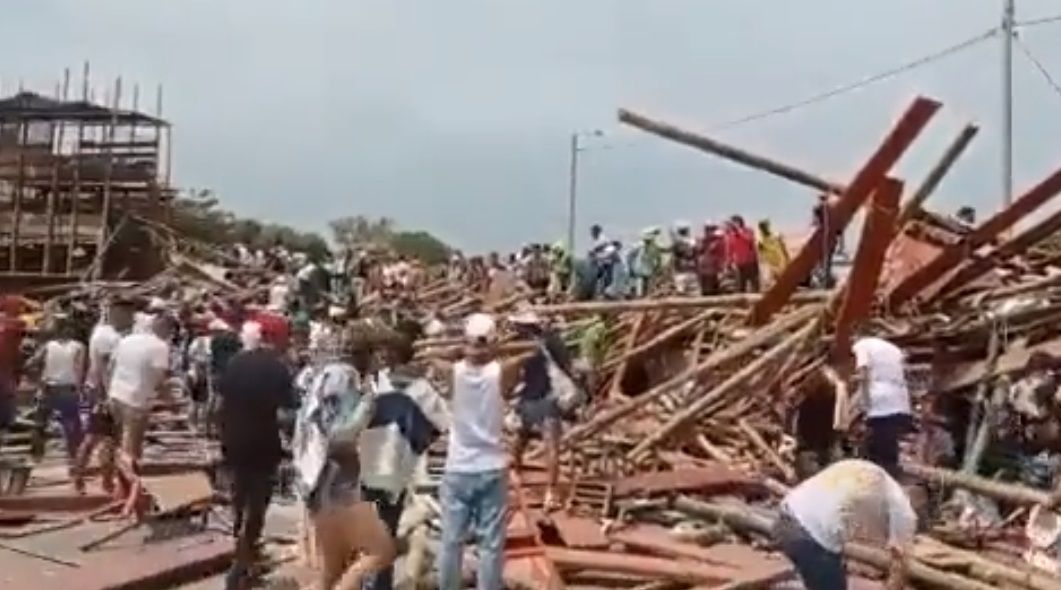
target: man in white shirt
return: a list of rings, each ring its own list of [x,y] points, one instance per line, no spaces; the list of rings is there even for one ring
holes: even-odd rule
[[[93,406],[88,419],[87,435],[79,448],[74,479],[75,489],[84,490],[83,474],[96,447],[101,445],[102,483],[103,490],[109,493],[113,488],[113,459],[116,431],[116,427],[107,402],[107,390],[110,380],[113,354],[124,335],[132,329],[134,318],[134,309],[130,301],[114,300],[109,305],[102,320],[94,329],[90,338],[88,351],[89,363],[87,382]]]
[[[114,352],[112,374],[108,391],[110,408],[121,432],[121,449],[131,460],[138,461],[142,453],[143,440],[153,399],[160,390],[169,373],[170,365],[170,351],[169,342],[175,330],[175,320],[167,314],[159,314],[155,319],[152,333],[134,333],[122,339]]]
[[[848,586],[843,557],[844,543],[853,542],[888,547],[892,554],[892,568],[887,587],[893,589],[903,588],[903,557],[916,532],[918,517],[915,506],[921,511],[927,504],[927,498],[921,488],[910,488],[909,493],[880,467],[863,460],[843,460],[832,465],[790,491],[782,502],[773,533],[774,540],[783,553],[793,562],[807,590],[844,590]]]
[[[57,415],[63,431],[68,457],[71,462],[71,471],[74,471],[74,459],[83,436],[83,428],[79,411],[80,393],[84,383],[86,363],[86,352],[83,344],[74,339],[74,326],[68,318],[62,318],[56,327],[55,337],[47,341],[31,360],[31,364],[41,366],[41,386],[37,420],[37,436],[33,451],[43,453],[44,433],[49,421]]]
[[[865,458],[883,468],[894,476],[899,476],[899,440],[912,428],[912,413],[910,397],[905,376],[905,361],[903,351],[892,343],[863,331],[852,347],[856,369],[853,389],[856,393],[856,399],[865,407],[867,432],[863,452]]]
[[[442,540],[438,557],[439,587],[443,590],[456,590],[463,587],[461,577],[464,543],[470,527],[478,537],[478,563],[477,586],[478,590],[498,590],[504,587],[502,576],[506,519],[508,454],[503,441],[504,397],[512,391],[518,376],[519,357],[503,364],[496,359],[497,332],[495,320],[487,314],[473,314],[465,321],[466,357],[452,367],[451,423],[446,461],[440,494],[442,517]]]

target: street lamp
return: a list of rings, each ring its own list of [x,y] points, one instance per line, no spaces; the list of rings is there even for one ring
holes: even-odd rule
[[[597,137],[602,137],[604,133],[600,130],[593,130],[589,131],[577,131],[571,134],[570,143],[569,201],[568,206],[568,227],[567,244],[569,255],[573,261],[575,257],[576,235],[577,189],[577,178],[578,154],[587,148],[579,145],[580,138]]]

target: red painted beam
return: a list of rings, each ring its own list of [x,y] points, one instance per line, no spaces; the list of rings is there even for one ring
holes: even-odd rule
[[[988,272],[997,264],[1024,253],[1030,248],[1061,230],[1061,209],[1047,218],[1004,243],[988,255],[974,259],[958,272],[939,292],[944,293],[950,293],[976,280]]]
[[[830,204],[828,214],[830,235],[825,236],[821,228],[817,229],[786,267],[777,281],[753,309],[750,320],[754,325],[762,325],[784,307],[800,284],[804,283],[820,260],[824,251],[829,251],[837,236],[847,225],[860,206],[865,202],[939,109],[941,103],[919,96],[909,107],[874,153],[866,162],[836,201]],[[829,248],[822,248],[822,240],[828,240]]]
[[[997,213],[958,242],[945,248],[935,257],[905,279],[888,294],[888,303],[890,307],[895,308],[917,298],[930,286],[959,265],[969,255],[1001,234],[1022,219],[1049,201],[1061,191],[1061,168],[1014,201],[1011,206]]]
[[[888,247],[896,234],[896,222],[898,215],[898,206],[904,183],[888,177],[873,194],[871,205],[862,233],[835,324],[834,355],[847,355],[850,348],[850,341],[855,326],[869,316]]]

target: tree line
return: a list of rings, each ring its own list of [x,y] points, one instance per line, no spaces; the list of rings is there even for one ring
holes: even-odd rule
[[[302,231],[283,224],[262,222],[255,219],[241,217],[221,207],[220,200],[211,189],[191,189],[178,196],[173,203],[170,225],[181,234],[197,241],[224,246],[243,244],[253,250],[281,246],[290,251],[305,252],[312,260],[321,261],[328,257],[333,245],[338,248],[369,249],[388,252],[422,261],[427,264],[439,264],[445,262],[453,251],[449,245],[429,232],[402,228],[390,217],[371,218],[361,215],[344,217],[330,222],[331,244],[318,232]]]

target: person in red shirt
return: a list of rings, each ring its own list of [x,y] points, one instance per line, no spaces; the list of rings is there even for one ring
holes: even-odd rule
[[[735,273],[738,292],[758,292],[760,288],[759,268],[758,263],[756,239],[751,229],[746,226],[742,216],[734,215],[727,224],[725,239],[727,264]]]
[[[697,249],[697,271],[703,296],[709,296],[718,294],[720,289],[719,277],[726,265],[726,254],[724,241],[719,231],[718,226],[712,223],[705,223]]]
[[[247,321],[252,321],[258,323],[261,327],[261,336],[272,348],[283,351],[287,350],[290,344],[291,334],[291,329],[290,324],[286,317],[280,314],[264,310],[253,310],[248,314]]]
[[[19,317],[22,303],[15,297],[0,297],[0,431],[6,430],[11,424],[14,418],[16,390],[19,382],[21,365],[21,345],[26,329],[26,325]]]

